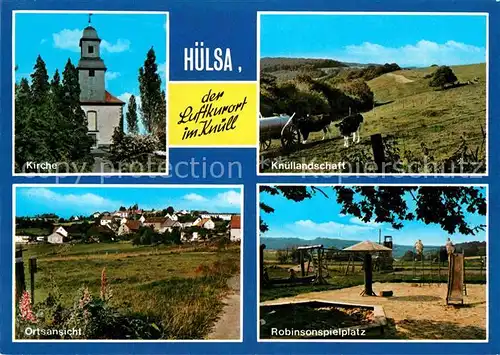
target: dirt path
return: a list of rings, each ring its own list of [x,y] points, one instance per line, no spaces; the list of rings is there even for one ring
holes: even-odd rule
[[[383,306],[386,315],[394,324],[397,337],[402,337],[412,339],[486,339],[486,320],[487,316],[486,291],[485,285],[467,284],[467,296],[464,296],[465,307],[447,306],[445,301],[447,284],[438,284],[418,286],[406,283],[374,283],[374,291],[390,290],[394,292],[394,296],[385,298],[381,297],[364,297],[359,295],[364,286],[358,286],[336,290],[300,294],[294,297],[277,299],[263,303],[270,304],[296,300],[315,299],[361,304],[378,305]]]
[[[224,301],[225,305],[223,309],[222,314],[211,332],[208,336],[208,339],[227,340],[239,340],[240,338],[240,275],[236,275],[228,280],[228,286],[232,289]]]
[[[399,74],[389,73],[388,72],[387,76],[390,76],[394,78],[396,82],[401,83],[409,83],[415,81],[410,79],[409,79],[404,76]]]

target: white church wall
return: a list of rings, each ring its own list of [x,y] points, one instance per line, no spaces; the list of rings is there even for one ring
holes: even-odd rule
[[[118,105],[82,105],[82,108],[87,116],[88,111],[95,111],[97,114],[97,124],[98,132],[96,132],[97,136],[97,142],[98,146],[104,146],[112,144],[112,137],[114,130],[114,128],[119,126],[120,122],[122,106]]]

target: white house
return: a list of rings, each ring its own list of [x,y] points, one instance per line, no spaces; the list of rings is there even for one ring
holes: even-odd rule
[[[144,215],[141,215],[140,219],[139,217],[139,221],[141,222],[141,224],[145,222],[146,221],[146,217],[145,219]]]
[[[173,229],[176,228],[181,228],[182,226],[182,224],[177,221],[172,220],[167,218],[164,223],[163,222],[160,228],[160,233],[164,233],[165,231],[172,232]]]
[[[120,225],[122,225],[126,223],[127,223],[128,219],[127,221],[127,218],[122,218],[120,221]]]
[[[185,215],[189,214],[189,211],[185,210],[180,210],[182,211],[179,211],[175,214],[180,215]]]
[[[68,232],[61,226],[55,226],[53,232],[54,233],[58,233],[62,235],[62,236],[66,238],[67,236],[68,238]]]
[[[103,216],[100,221],[100,225],[104,226],[106,225],[110,225],[108,224],[112,223],[113,219],[111,216]]]
[[[142,225],[143,224],[139,221],[127,221],[127,222],[121,225],[120,226],[117,233],[119,236],[131,233],[136,232],[139,230]]]
[[[94,218],[98,218],[100,215],[100,213],[98,212],[94,212],[93,217]]]
[[[112,137],[115,127],[119,127],[123,116],[123,107],[125,103],[107,91],[105,87],[105,73],[107,69],[101,56],[101,40],[98,36],[96,29],[89,25],[84,30],[81,38],[79,42],[80,50],[80,59],[77,67],[79,75],[79,83],[81,91],[80,96],[80,105],[86,116],[88,124],[88,133],[94,140],[94,148],[105,148],[110,146],[112,142]]]
[[[193,221],[193,226],[197,226],[201,228],[210,229],[210,230],[215,228],[215,224],[211,219],[207,218],[198,218],[194,223]]]
[[[241,216],[239,215],[233,215],[230,222],[230,240],[233,241],[240,241],[241,239]]]
[[[39,242],[45,242],[45,237],[43,236],[38,236],[37,238],[36,236],[36,241]]]
[[[61,234],[57,233],[53,233],[47,237],[47,239],[48,243],[55,244],[63,244],[64,242],[64,238]]]
[[[228,213],[204,213],[206,214],[201,214],[200,217],[205,219],[218,218],[219,218],[226,221],[230,221],[232,216],[232,214]]]
[[[113,213],[114,218],[115,217],[122,218],[127,218],[129,216],[129,212],[127,211],[117,211]]]
[[[30,241],[30,237],[28,236],[20,236],[16,235],[15,238],[15,243],[25,244],[29,242]]]
[[[178,216],[174,214],[171,215],[167,213],[165,216],[165,218],[168,218],[174,221],[178,221]]]

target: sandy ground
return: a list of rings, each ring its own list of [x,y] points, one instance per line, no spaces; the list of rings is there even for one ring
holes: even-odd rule
[[[316,299],[383,306],[389,324],[386,333],[388,337],[416,339],[486,339],[486,320],[487,316],[486,295],[486,285],[467,285],[467,296],[464,296],[464,306],[446,306],[446,300],[447,284],[420,285],[405,283],[375,283],[373,287],[375,292],[386,291],[393,291],[395,296],[386,298],[380,297],[364,297],[359,295],[364,286],[359,286],[337,290],[307,293],[288,298],[283,298],[265,302],[263,304],[269,304],[295,300]]]
[[[398,74],[391,73],[387,73],[387,76],[389,76],[393,77],[396,81],[396,82],[403,83],[409,83],[415,81],[410,79],[409,79],[402,75]]]
[[[228,284],[232,291],[228,295],[224,301],[225,305],[221,316],[215,325],[211,333],[209,334],[208,339],[227,340],[240,340],[240,275],[236,275],[229,279]]]

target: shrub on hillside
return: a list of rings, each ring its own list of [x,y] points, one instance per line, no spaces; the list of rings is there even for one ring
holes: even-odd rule
[[[339,88],[345,93],[356,100],[358,103],[357,108],[360,110],[370,109],[373,107],[374,99],[374,94],[370,88],[363,79],[358,79],[339,85]]]
[[[450,67],[446,66],[440,66],[434,73],[429,83],[429,86],[434,87],[439,87],[443,88],[448,84],[452,84],[456,82],[458,80],[456,76]]]

